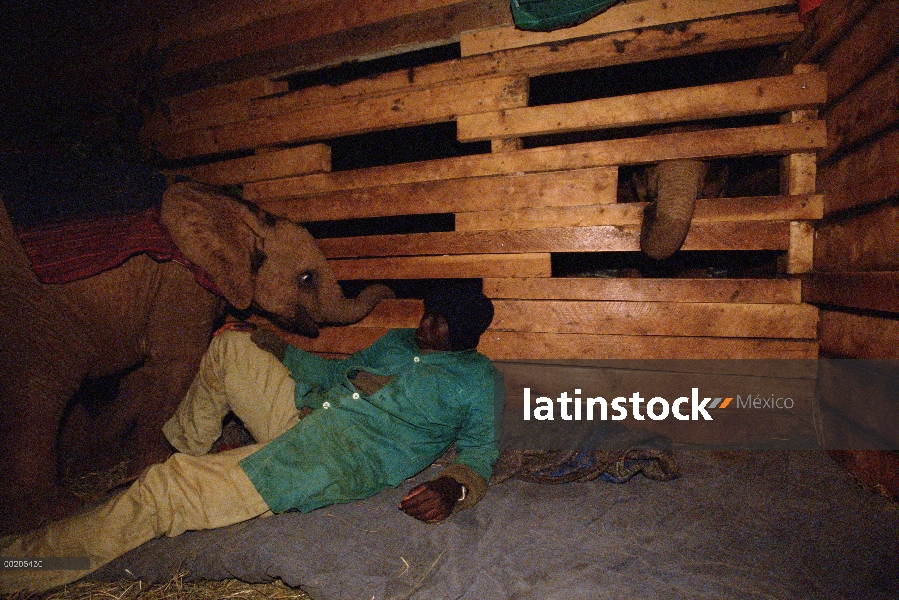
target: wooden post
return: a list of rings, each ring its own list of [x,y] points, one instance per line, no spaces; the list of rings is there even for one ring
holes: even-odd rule
[[[794,153],[784,157],[781,162],[781,193],[786,194],[814,194],[816,190],[817,164],[815,153]],[[788,274],[806,273],[813,270],[814,242],[814,221],[790,221],[790,242],[786,257],[786,264],[782,266]],[[782,123],[796,123],[817,120],[818,110],[799,110],[783,115]],[[793,70],[796,74],[813,72],[818,69],[815,65],[800,64],[795,66]]]
[[[491,140],[491,153],[508,152],[520,150],[523,148],[523,142],[522,138],[500,138]]]
[[[491,139],[491,153],[513,152],[523,149],[523,138],[519,137],[511,138],[499,138]],[[529,90],[530,78],[526,76],[520,76],[517,80],[516,84],[519,94],[520,106],[527,107],[529,100]]]

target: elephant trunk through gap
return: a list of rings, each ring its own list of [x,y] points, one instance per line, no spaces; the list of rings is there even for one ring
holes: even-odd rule
[[[641,250],[653,259],[661,260],[669,257],[682,246],[689,229],[696,201],[703,187],[708,165],[703,161],[692,159],[664,161],[656,166],[649,187],[656,187],[657,191],[656,199],[646,206],[643,215],[640,242]]]

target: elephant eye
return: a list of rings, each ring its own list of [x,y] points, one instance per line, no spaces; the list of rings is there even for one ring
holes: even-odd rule
[[[315,273],[311,271],[306,271],[299,275],[297,280],[300,288],[307,288],[314,287],[315,281]]]

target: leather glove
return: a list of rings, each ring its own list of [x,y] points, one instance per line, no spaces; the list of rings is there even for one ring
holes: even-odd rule
[[[450,515],[453,511],[457,503],[463,497],[463,486],[454,479],[444,476],[421,484],[412,489],[401,501],[399,508],[409,515],[427,523],[438,523]]]
[[[287,345],[277,334],[270,330],[262,328],[256,328],[251,335],[251,339],[259,348],[272,354],[279,360],[283,360],[284,358]]]

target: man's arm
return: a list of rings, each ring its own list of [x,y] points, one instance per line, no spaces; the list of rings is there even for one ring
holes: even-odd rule
[[[296,402],[298,407],[305,406],[318,407],[309,405],[307,401],[308,392],[313,389],[325,389],[337,384],[346,373],[347,365],[365,365],[380,353],[394,332],[390,332],[367,348],[358,351],[345,359],[326,359],[286,343],[272,331],[260,328],[253,332],[251,338],[258,347],[272,353],[285,364],[296,384]]]
[[[399,508],[408,514],[428,523],[436,523],[446,518],[456,510],[472,506],[482,499],[487,490],[487,483],[498,455],[500,426],[505,397],[505,390],[501,374],[493,368],[493,375],[484,382],[469,405],[469,412],[464,426],[456,442],[457,457],[455,462],[444,470],[438,478],[415,487],[401,501]]]

